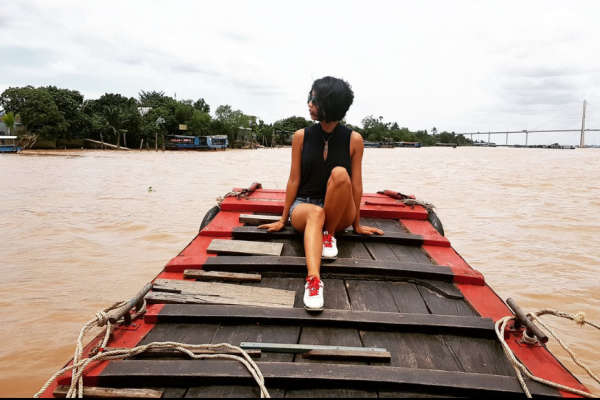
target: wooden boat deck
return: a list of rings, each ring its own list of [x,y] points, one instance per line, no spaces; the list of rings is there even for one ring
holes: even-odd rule
[[[237,346],[244,342],[335,346],[386,349],[391,355],[390,363],[308,360],[297,354],[263,352],[257,363],[265,377],[271,396],[280,398],[347,397],[370,398],[409,397],[524,396],[513,369],[507,360],[495,335],[494,324],[498,313],[508,315],[503,304],[485,283],[481,275],[470,269],[450,247],[449,242],[429,228],[413,233],[425,221],[408,219],[365,218],[364,223],[380,227],[387,233],[384,237],[360,237],[350,234],[338,235],[339,259],[322,265],[325,288],[325,312],[316,315],[304,312],[303,301],[305,270],[302,237],[290,229],[270,234],[239,222],[240,209],[232,211],[222,211],[180,255],[167,265],[160,279],[183,279],[182,271],[189,268],[208,271],[257,272],[263,276],[261,283],[242,283],[238,285],[295,291],[294,309],[226,305],[172,304],[150,306],[140,331],[129,335],[139,335],[139,345],[165,341],[192,344],[227,343]],[[136,359],[108,363],[86,375],[86,385],[115,388],[161,388],[167,398],[205,398],[260,397],[257,385],[242,365],[232,361],[194,361],[179,357],[154,357],[146,355]],[[216,238],[284,243],[281,256],[208,255],[205,248]],[[545,368],[548,376],[577,388],[584,388],[544,347],[520,345],[516,340],[511,345],[520,355],[527,354],[534,374]],[[563,393],[529,381],[530,392],[539,397],[563,397]],[[509,339],[517,339],[523,331],[516,330]],[[474,301],[473,293],[488,295]],[[256,206],[242,212],[261,212]],[[451,252],[453,256],[440,257],[442,251]]]

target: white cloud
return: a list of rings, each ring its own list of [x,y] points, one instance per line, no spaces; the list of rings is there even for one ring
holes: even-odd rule
[[[377,1],[367,2],[334,0],[318,3],[283,2],[270,0],[176,1],[126,1],[22,0],[7,4],[3,11],[12,18],[0,24],[4,47],[11,44],[12,57],[0,64],[1,79],[13,86],[58,84],[94,97],[108,91],[135,97],[140,90],[163,90],[180,98],[205,98],[213,109],[224,103],[270,122],[292,115],[307,116],[304,98],[313,80],[328,74],[348,79],[356,92],[356,99],[347,120],[356,125],[369,113],[414,129],[461,131],[527,130],[557,116],[567,108],[581,104],[586,95],[600,104],[600,59],[594,55],[600,50],[600,26],[595,20],[600,4],[593,0],[567,3],[556,1],[508,1],[496,3],[467,0],[460,2],[435,1],[409,2]]]

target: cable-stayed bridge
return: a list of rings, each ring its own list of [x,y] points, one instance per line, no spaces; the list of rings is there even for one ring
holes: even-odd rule
[[[572,133],[576,132],[580,134],[580,147],[586,147],[585,136],[586,132],[596,132],[600,131],[600,107],[594,105],[584,100],[583,107],[583,112],[581,106],[572,107],[561,114],[531,129],[526,129],[518,131],[484,132],[474,132],[458,133],[466,136],[470,135],[472,141],[474,135],[488,135],[488,143],[491,143],[491,135],[506,135],[506,145],[508,145],[508,139],[510,134],[526,134],[526,146],[529,146],[529,133]]]

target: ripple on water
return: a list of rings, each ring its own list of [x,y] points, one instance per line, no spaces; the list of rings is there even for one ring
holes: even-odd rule
[[[246,187],[257,181],[270,188],[285,188],[289,167],[290,149],[250,151],[231,151],[215,153],[79,152],[32,153],[23,157],[0,158],[0,170],[9,190],[0,190],[0,235],[5,243],[1,258],[0,343],[11,343],[0,347],[0,391],[3,395],[30,396],[71,357],[79,330],[100,309],[132,295],[161,271],[162,267],[192,240],[205,213],[215,205],[215,199],[236,187]],[[490,285],[502,298],[513,297],[528,311],[550,306],[568,312],[587,311],[590,319],[600,322],[600,254],[596,251],[600,229],[600,187],[590,176],[600,170],[600,150],[563,152],[516,149],[423,149],[416,151],[408,149],[366,149],[363,170],[365,192],[387,189],[410,193],[435,204],[454,248],[474,267],[481,271]],[[553,322],[595,372],[600,371],[600,347],[596,333],[561,321]],[[559,358],[579,376],[580,370],[562,353]],[[600,387],[583,378],[584,382],[600,392]]]

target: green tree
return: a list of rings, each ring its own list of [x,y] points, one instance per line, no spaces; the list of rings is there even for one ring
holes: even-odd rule
[[[196,110],[192,105],[185,102],[180,102],[176,106],[174,112],[175,118],[178,124],[188,124],[192,119]]]
[[[10,135],[14,128],[15,120],[15,116],[13,112],[9,112],[5,114],[4,114],[2,118],[2,120],[6,126],[8,130],[8,135]]]
[[[124,144],[127,148],[126,137],[127,130],[123,128],[125,120],[122,111],[117,107],[105,106],[103,116],[105,125],[111,133],[115,135],[117,139],[116,145],[118,150],[120,147],[120,135],[123,134],[124,136]]]
[[[174,100],[163,92],[153,91],[149,91],[147,92],[143,90],[139,92],[139,98],[140,104],[144,107],[159,107],[163,106],[167,103]]]
[[[205,101],[203,98],[201,98],[193,104],[193,107],[197,110],[203,112],[207,114],[210,114],[210,107]]]
[[[63,113],[59,110],[52,96],[46,90],[27,87],[23,92],[25,100],[19,113],[22,123],[28,132],[37,134],[41,139],[57,141],[59,137],[63,137],[66,133],[68,128],[68,123],[65,118]]]
[[[187,123],[188,127],[188,134],[195,136],[205,136],[210,135],[211,127],[211,118],[209,114],[203,112],[195,109],[191,118]]]
[[[12,111],[16,116],[24,109],[27,99],[28,95],[30,95],[31,91],[36,89],[32,86],[27,86],[25,87],[10,87],[3,92],[0,96],[0,109],[6,110],[7,112]]]

